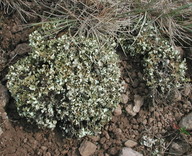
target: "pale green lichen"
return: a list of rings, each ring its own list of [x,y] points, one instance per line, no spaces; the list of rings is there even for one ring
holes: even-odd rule
[[[41,29],[34,32],[30,35],[30,44],[32,48],[32,53],[25,58],[20,60],[9,68],[9,72],[7,76],[8,80],[7,85],[13,97],[16,101],[16,105],[20,116],[25,117],[30,122],[36,123],[40,128],[49,128],[54,129],[58,125],[62,130],[64,135],[67,137],[73,136],[78,137],[82,137],[86,135],[92,135],[98,133],[101,129],[111,118],[112,112],[120,101],[120,96],[121,86],[119,80],[120,74],[120,70],[118,66],[119,59],[114,49],[114,42],[109,39],[105,45],[99,45],[97,41],[93,38],[77,37],[74,38],[68,35],[64,35],[58,38],[44,36],[46,33],[45,29]]]
[[[122,39],[122,47],[125,52],[135,57],[139,57],[141,60],[143,67],[144,80],[146,80],[148,86],[154,91],[160,93],[157,95],[167,95],[173,91],[174,91],[174,89],[179,88],[184,84],[182,83],[186,82],[185,72],[187,68],[185,61],[181,59],[181,57],[180,52],[175,49],[169,42],[162,38],[156,27],[150,24],[146,23],[137,36],[131,40],[127,39]],[[153,91],[152,95],[156,94]]]

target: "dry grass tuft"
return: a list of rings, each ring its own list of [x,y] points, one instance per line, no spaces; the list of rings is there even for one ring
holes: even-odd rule
[[[142,28],[143,24],[150,21],[151,22],[156,24],[162,33],[168,37],[173,44],[176,42],[182,43],[184,42],[188,42],[192,41],[192,35],[191,37],[192,31],[192,3],[188,0],[185,1],[181,0],[174,0],[176,1],[168,0],[138,0],[131,3],[133,4],[133,8],[132,12],[129,13],[129,16],[138,16],[138,18],[135,22],[137,23],[136,26]]]
[[[55,33],[69,31],[74,35],[83,35],[89,37],[93,36],[97,38],[99,40],[104,40],[107,36],[112,36],[116,37],[117,36],[117,32],[124,27],[130,25],[130,21],[128,16],[119,16],[124,10],[118,5],[123,3],[115,2],[100,1],[98,0],[94,1],[90,0],[68,0],[66,1],[60,1],[54,4],[50,7],[50,5],[49,4],[40,2],[39,5],[43,6],[49,10],[50,11],[44,11],[44,14],[39,16],[42,18],[43,22],[37,24],[40,24],[48,22],[52,22],[57,23],[57,29],[53,30],[54,32],[52,33]],[[126,7],[126,9],[130,8]]]
[[[33,3],[36,3],[36,0],[32,0],[32,2],[31,2],[27,0],[0,0],[0,10],[3,10],[5,14],[11,15],[9,14],[11,14],[15,11],[17,12],[23,21],[27,23],[26,17],[30,17],[35,15],[35,11],[33,10],[32,9]]]

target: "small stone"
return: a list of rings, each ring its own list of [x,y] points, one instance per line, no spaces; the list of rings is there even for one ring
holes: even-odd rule
[[[147,120],[146,118],[143,122],[144,126],[145,125],[147,124]]]
[[[44,155],[47,156],[51,156],[51,154],[52,153],[48,152]]]
[[[45,151],[48,149],[46,146],[41,146],[41,148],[44,152]]]
[[[88,136],[89,138],[95,142],[99,141],[100,137],[101,136]]]
[[[189,144],[183,141],[179,140],[178,140],[174,142],[173,142],[170,147],[169,153],[173,154],[171,155],[176,155],[180,156],[187,152],[190,148]]]
[[[29,44],[25,43],[20,43],[22,44],[18,44],[16,48],[15,47],[14,51],[11,52],[12,55],[15,54],[21,55],[31,52],[31,46],[30,48]]]
[[[124,147],[122,150],[121,154],[118,156],[142,156],[144,155],[130,148]]]
[[[179,127],[184,128],[186,128],[186,130],[192,130],[192,112],[190,113],[186,116],[182,118],[179,124]]]
[[[106,142],[106,138],[104,137],[102,137],[99,142],[102,144],[104,144]]]
[[[130,83],[130,79],[129,78],[125,78],[125,81],[128,83]]]
[[[137,113],[133,111],[133,109],[132,105],[128,105],[126,108],[127,113],[131,115],[131,116],[135,116],[136,114]]]
[[[113,147],[109,149],[108,152],[110,155],[116,155],[118,152],[117,147]]]
[[[119,104],[116,109],[114,111],[114,115],[117,116],[121,115],[122,113],[121,106]]]
[[[60,153],[63,155],[67,154],[68,152],[68,150],[64,150]]]
[[[141,110],[140,109],[144,102],[144,98],[142,98],[142,97],[138,95],[134,95],[134,104],[133,111],[137,113]]]
[[[38,144],[38,143],[35,139],[32,143],[32,148],[35,149],[37,148]]]
[[[181,57],[185,56],[184,55],[184,51],[181,46],[176,46],[175,49],[176,50],[179,52]]]
[[[158,127],[162,127],[162,123],[160,122],[158,122]]]
[[[8,89],[7,91],[6,87],[4,87],[1,83],[0,85],[0,109],[1,107],[5,107],[5,105],[9,102],[9,98]]]
[[[138,143],[132,140],[127,140],[125,143],[125,144],[126,147],[130,147],[131,148],[136,146],[137,144]]]
[[[128,95],[124,94],[123,93],[121,97],[121,101],[123,104],[127,104],[129,97],[128,99]]]
[[[23,141],[25,143],[27,143],[27,139],[28,140],[26,137]]]
[[[149,118],[149,123],[152,123],[154,120],[154,118]]]
[[[135,88],[138,87],[139,83],[138,79],[135,79],[133,82],[132,86]]]
[[[123,84],[124,90],[126,93],[126,89],[127,90],[129,85],[125,82]]]
[[[109,141],[110,137],[107,131],[104,131],[103,134],[105,135],[106,139],[108,139]]]
[[[175,96],[174,94],[175,101],[181,101],[182,95],[181,97],[181,93],[177,90],[175,92]]]
[[[83,141],[80,146],[79,151],[81,155],[82,156],[90,156],[95,153],[97,146],[91,142],[89,141]]]
[[[0,137],[3,133],[3,131],[1,127],[0,128]]]
[[[192,86],[190,84],[186,84],[184,88],[184,95],[187,96],[191,93],[191,88]]]

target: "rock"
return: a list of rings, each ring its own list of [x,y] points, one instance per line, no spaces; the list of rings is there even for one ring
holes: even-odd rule
[[[44,152],[45,151],[48,149],[46,146],[41,146],[41,148]]]
[[[0,128],[0,137],[3,133],[3,131],[1,127]]]
[[[191,86],[192,88],[191,84],[186,84],[184,88],[184,95],[187,96],[191,93]]]
[[[21,55],[31,52],[31,46],[30,48],[29,44],[25,43],[24,43],[17,45],[17,46],[10,54],[11,57],[14,57],[16,55]]]
[[[174,141],[171,145],[170,148],[169,153],[171,153],[171,155],[178,155],[178,156],[182,155],[187,152],[190,148],[189,144],[183,141],[179,140],[176,140],[178,141]]]
[[[181,57],[183,58],[184,54],[184,51],[181,46],[176,46],[175,49],[176,50],[179,52]]]
[[[128,99],[128,95],[124,94],[123,93],[121,97],[121,101],[123,104],[127,104],[129,97]]]
[[[48,152],[44,155],[47,156],[51,156],[51,154],[52,153]]]
[[[122,151],[119,156],[142,156],[144,155],[130,148],[124,147],[122,150]]]
[[[133,147],[137,145],[137,142],[136,142],[132,140],[128,140],[125,142],[125,146],[128,147],[132,148]]]
[[[139,80],[137,79],[136,78],[133,82],[132,86],[135,88],[137,88],[139,84]]]
[[[179,124],[179,127],[184,128],[186,128],[186,130],[192,130],[192,112],[190,113],[186,116],[182,118]]]
[[[116,109],[114,111],[114,115],[117,116],[121,115],[122,113],[121,106],[119,104]]]
[[[1,83],[0,86],[0,109],[1,107],[5,107],[5,106],[9,101],[9,96],[8,91],[5,86],[4,87]]]
[[[108,139],[109,141],[110,137],[107,131],[104,131],[103,133],[107,140]]]
[[[180,91],[179,93],[179,90],[176,90],[175,92],[174,99],[175,97],[175,101],[181,101],[181,97],[182,98]]]
[[[100,136],[99,135],[97,136],[90,136],[92,135],[88,136],[88,139],[89,137],[92,141],[96,142],[100,140]]]
[[[129,85],[127,84],[129,83],[124,82],[123,85],[125,93],[126,91],[127,90],[128,90]]]
[[[138,95],[134,95],[134,104],[133,111],[137,113],[141,110],[140,109],[144,102],[144,98]]]
[[[118,148],[116,147],[112,147],[108,149],[108,152],[110,156],[115,155],[119,154],[118,153]]]
[[[128,105],[126,108],[127,113],[131,115],[131,116],[135,116],[136,114],[137,113],[133,111],[133,109],[132,105]]]
[[[90,156],[95,153],[97,146],[91,142],[89,141],[83,141],[80,146],[79,151],[81,155],[82,156]]]

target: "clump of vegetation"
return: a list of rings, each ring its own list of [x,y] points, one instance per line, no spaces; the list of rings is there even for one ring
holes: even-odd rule
[[[164,39],[161,37],[156,27],[150,24],[146,23],[143,28],[136,37],[135,36],[133,40],[124,40],[122,46],[125,52],[130,54],[134,56],[142,58],[141,63],[142,61],[144,76],[144,80],[146,80],[147,84],[152,90],[152,95],[155,97],[159,97],[157,96],[161,95],[165,98],[167,95],[171,95],[175,89],[177,89],[181,87],[184,82],[186,82],[185,72],[187,68],[186,65],[185,60],[183,60],[182,61],[180,52],[178,51]]]
[[[135,0],[131,2],[130,1],[131,6],[131,10],[126,14],[130,16],[131,23],[137,23],[135,24],[134,24],[134,28],[131,28],[131,31],[135,31],[137,29],[142,29],[144,25],[147,21],[149,21],[154,24],[158,27],[162,34],[166,35],[171,43],[171,44],[175,44],[175,42],[179,42],[182,45],[184,42],[189,44],[189,46],[192,40],[191,35],[190,35],[192,31],[191,21],[192,13],[192,3],[188,0],[183,1],[183,0],[170,1],[170,0]]]
[[[7,85],[12,95],[16,101],[16,105],[19,115],[26,118],[30,122],[37,124],[41,128],[47,128],[54,129],[57,125],[62,129],[63,133],[66,137],[84,137],[82,136],[98,133],[106,122],[110,121],[112,114],[112,112],[120,101],[120,94],[121,86],[119,80],[120,74],[120,70],[117,64],[119,60],[117,55],[114,49],[115,43],[110,39],[107,40],[105,45],[99,45],[95,38],[76,37],[74,38],[69,35],[64,35],[58,38],[47,36],[46,30],[53,29],[54,26],[45,25],[43,28],[35,31],[30,35],[30,44],[33,52],[25,58],[20,60],[9,68],[9,72],[7,76],[8,80]]]
[[[26,17],[27,17],[35,16],[36,12],[35,14],[36,11],[32,10],[34,9],[34,4],[36,8],[40,6],[38,5],[37,4],[36,0],[31,0],[33,1],[27,0],[0,0],[0,10],[3,10],[5,14],[12,14],[13,12],[17,12],[22,20],[25,22],[27,22]]]

